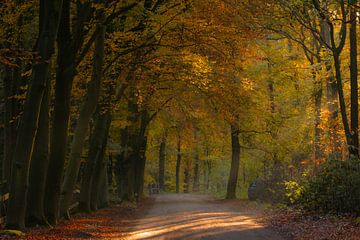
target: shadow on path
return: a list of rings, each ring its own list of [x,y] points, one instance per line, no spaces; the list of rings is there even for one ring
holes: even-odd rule
[[[263,226],[256,223],[256,216],[247,214],[234,210],[224,204],[217,202],[206,196],[186,194],[169,194],[165,195],[157,195],[155,198],[155,204],[142,219],[138,220],[135,227],[130,230],[126,239],[132,240],[153,239],[197,239],[230,240],[234,239],[255,240],[267,239],[276,240],[283,240],[280,236]]]

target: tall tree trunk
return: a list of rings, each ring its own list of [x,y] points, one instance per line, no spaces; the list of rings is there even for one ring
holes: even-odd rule
[[[135,94],[134,89],[131,89],[131,98],[128,102],[128,110],[129,112],[128,121],[132,123],[128,126],[121,130],[122,147],[121,160],[121,168],[123,171],[123,173],[119,173],[124,176],[118,176],[121,178],[122,184],[123,189],[122,190],[121,200],[133,202],[135,199],[135,165],[137,160],[138,154],[139,125],[138,123],[139,121],[138,106],[135,98]]]
[[[137,140],[134,154],[136,155],[135,160],[135,189],[134,189],[136,194],[139,198],[143,196],[144,176],[145,172],[146,156],[147,138],[146,133],[148,125],[150,122],[150,117],[148,111],[145,109],[143,109],[140,114],[140,126]]]
[[[110,203],[109,196],[109,192],[108,177],[107,166],[108,162],[106,161],[105,160],[103,166],[100,170],[100,177],[98,185],[98,194],[97,205],[98,209],[100,209],[108,207]]]
[[[209,157],[209,151],[207,147],[206,152],[206,160],[204,162],[204,191],[207,192],[209,191],[210,183],[210,172],[211,170]]]
[[[59,213],[59,208],[61,184],[66,155],[68,147],[68,129],[70,113],[70,108],[71,92],[74,78],[76,74],[76,68],[81,59],[76,59],[79,52],[83,44],[85,32],[85,26],[90,15],[90,3],[76,0],[76,24],[70,24],[70,0],[63,0],[63,7],[60,24],[59,31],[57,38],[58,48],[56,81],[55,90],[54,110],[53,115],[51,136],[50,145],[50,158],[49,162],[48,175],[47,179],[52,179],[46,182],[45,207],[45,213],[50,223],[56,224]]]
[[[92,78],[88,85],[86,97],[85,101],[82,106],[77,123],[71,148],[68,166],[66,170],[63,184],[61,190],[60,215],[68,214],[67,213],[72,200],[72,194],[74,190],[80,167],[81,161],[81,155],[83,150],[83,146],[88,132],[88,128],[91,118],[95,111],[100,94],[102,78],[102,73],[104,58],[105,30],[103,26],[95,42],[95,47],[93,59],[93,65]]]
[[[322,130],[320,125],[321,123],[321,116],[322,96],[322,92],[323,92],[321,79],[318,79],[316,71],[313,72],[314,88],[314,96],[315,116],[315,122],[314,129],[315,127],[314,142],[314,157],[315,161],[318,161],[322,156],[321,142],[321,138]],[[313,164],[315,164],[316,167],[316,162]]]
[[[111,187],[111,189],[109,190],[113,191],[113,178],[114,166],[113,155],[110,151],[109,156],[109,164],[107,170],[107,177],[108,185],[112,186]]]
[[[281,163],[278,154],[277,139],[278,141],[278,126],[274,125],[270,126],[271,130],[270,134],[272,141],[271,141],[273,145],[272,154],[272,158],[273,166],[271,174],[271,179],[274,183],[278,183],[282,180],[282,176],[283,174],[281,168]],[[268,69],[270,76],[268,83],[269,98],[271,115],[272,120],[274,120],[276,116],[276,109],[275,94],[275,90],[274,81],[271,76],[272,72],[272,64],[269,60],[268,65]]]
[[[136,166],[135,185],[135,193],[137,194],[138,198],[142,198],[144,194],[143,192],[144,188],[145,171],[146,159],[147,138],[147,136],[143,135],[142,135],[140,135],[139,144],[140,144],[139,148],[138,159]]]
[[[190,191],[190,173],[191,163],[189,159],[185,159],[184,172],[184,184],[183,189],[184,193],[189,193]]]
[[[198,152],[196,152],[194,158],[194,168],[193,185],[193,192],[199,192],[200,189],[199,188],[200,182],[199,184],[200,178],[200,173],[199,160],[199,156]]]
[[[332,68],[332,64],[330,60],[325,60],[325,67],[327,75],[326,78],[326,87],[327,91],[326,95],[327,107],[329,112],[328,123],[328,129],[330,144],[331,151],[330,152],[334,154],[338,151],[340,146],[338,132],[337,134],[338,128],[338,115],[339,109],[338,111],[337,91],[337,87],[336,80],[333,74]],[[327,45],[331,46],[330,33],[330,29],[329,24],[322,20],[321,23],[321,35]]]
[[[317,0],[312,0],[313,4],[315,8],[321,16],[325,25],[325,30],[329,32],[328,36],[330,41],[327,45],[332,54],[333,59],[334,63],[336,84],[342,122],[345,134],[346,142],[350,152],[352,147],[351,140],[351,134],[348,117],[347,116],[346,104],[344,96],[341,67],[340,59],[340,55],[345,45],[346,40],[347,36],[347,11],[345,5],[345,1],[340,1],[340,13],[339,15],[342,19],[340,29],[338,33],[335,32],[335,26],[330,17],[324,15],[324,9],[320,6],[320,2]]]
[[[133,202],[135,199],[135,160],[136,162],[135,147],[137,147],[133,145],[137,138],[137,134],[133,133],[132,129],[128,129],[128,137],[129,141],[127,147],[132,149],[126,149],[124,155],[123,159],[124,163],[123,163],[125,167],[123,169],[125,170],[123,174],[125,175],[124,180],[125,180],[124,185],[123,195],[121,197],[122,200],[125,201]]]
[[[79,207],[80,211],[89,212],[91,211],[90,201],[91,203],[91,193],[92,185],[97,183],[94,182],[95,168],[102,151],[104,141],[108,134],[110,128],[111,114],[108,110],[106,113],[102,113],[100,108],[95,115],[97,116],[96,118],[95,127],[90,143],[89,148],[89,152],[86,164],[85,172],[81,184],[81,189],[80,194]]]
[[[12,166],[13,154],[14,147],[16,143],[16,134],[17,130],[18,116],[20,113],[20,105],[19,101],[15,97],[16,95],[21,94],[20,90],[21,82],[21,61],[16,61],[17,66],[13,68],[5,67],[4,86],[5,112],[4,125],[4,129],[5,139],[4,143],[3,176],[7,183],[7,186],[9,186],[11,179],[11,170]]]
[[[195,145],[194,162],[194,167],[193,184],[193,192],[199,192],[199,188],[200,182],[199,184],[200,179],[199,156],[198,142],[199,140],[199,130],[195,125],[194,130],[194,135]]]
[[[164,191],[165,171],[165,166],[166,148],[166,140],[165,136],[163,136],[161,142],[159,152],[159,158],[158,179],[159,187],[160,191]]]
[[[180,175],[181,159],[181,140],[180,133],[178,137],[177,148],[177,152],[176,169],[176,193],[179,193],[180,183]]]
[[[240,161],[240,148],[239,135],[239,131],[238,127],[233,124],[231,126],[231,134],[232,154],[232,159],[229,178],[228,181],[227,188],[226,199],[235,199],[236,197],[236,191],[238,176]]]
[[[336,50],[335,49],[333,55],[334,61],[334,65],[336,74],[336,78],[338,94],[338,101],[339,99],[341,117],[345,133],[346,142],[348,146],[350,152],[351,146],[350,129],[346,110],[346,106],[343,89],[342,82],[342,77],[340,59],[340,53]]]
[[[105,154],[108,140],[108,136],[111,122],[111,114],[107,112],[107,116],[105,116],[105,127],[103,135],[102,133],[101,143],[100,141],[101,146],[98,147],[100,147],[96,158],[95,169],[93,179],[91,185],[90,208],[94,211],[98,209],[99,201],[99,193],[101,192],[101,188],[106,188],[106,195],[107,193],[107,187],[106,174],[107,159],[105,158]],[[107,205],[106,196],[105,198],[105,202],[102,203],[103,205]]]
[[[353,4],[350,11],[350,18],[351,20],[349,37],[350,35],[350,71],[351,93],[351,125],[350,140],[349,153],[354,156],[358,158],[359,156],[359,135],[358,126],[359,122],[358,117],[359,112],[358,111],[358,70],[357,51],[358,53],[357,46],[357,10],[354,6],[357,4],[357,0],[350,0],[351,4]]]
[[[124,163],[124,156],[123,152],[117,155],[116,156],[115,171],[114,171],[116,182],[117,194],[119,199],[122,199],[122,197],[125,193],[124,192],[126,188],[126,177],[125,175],[126,171],[126,167]]]
[[[7,218],[7,228],[24,228],[25,224],[25,217],[29,170],[32,152],[36,134],[41,104],[49,72],[49,66],[51,58],[54,52],[54,46],[57,33],[61,13],[62,1],[58,0],[46,1],[48,0],[40,0],[40,6],[39,33],[38,44],[36,49],[40,58],[40,62],[36,63],[33,68],[31,84],[27,94],[23,113],[19,122],[19,129],[15,146],[12,173],[9,204]]]
[[[34,146],[30,168],[29,179],[29,191],[27,199],[27,207],[26,212],[27,216],[26,223],[28,226],[41,225],[47,225],[44,210],[44,200],[46,183],[46,179],[49,160],[50,126],[50,118],[49,114],[50,106],[50,98],[51,90],[50,81],[48,81],[48,85],[45,92],[43,97],[39,119],[39,126]]]
[[[329,62],[327,63],[326,64],[326,68],[328,76],[327,75],[326,82],[327,93],[326,96],[327,104],[327,108],[329,112],[328,123],[328,130],[330,139],[331,153],[335,153],[339,151],[340,143],[339,137],[337,132],[338,130],[338,120],[339,116],[338,114],[339,112],[337,96],[337,89],[336,80],[332,72],[332,67],[330,62]]]

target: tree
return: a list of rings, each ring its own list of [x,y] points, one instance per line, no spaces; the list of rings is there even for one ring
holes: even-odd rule
[[[181,155],[181,137],[179,133],[178,137],[177,148],[177,153],[176,168],[175,172],[176,176],[176,193],[179,193],[180,191],[180,174],[181,160],[182,156]]]
[[[232,154],[232,158],[230,172],[227,188],[226,199],[235,199],[236,197],[236,189],[238,177],[239,168],[240,160],[240,149],[239,136],[239,132],[238,127],[235,126],[237,125],[231,125],[231,134]]]
[[[24,228],[25,224],[26,198],[27,196],[28,176],[31,159],[31,156],[36,135],[41,104],[44,92],[46,88],[49,71],[49,64],[54,51],[54,46],[61,13],[62,1],[50,1],[42,0],[40,2],[39,35],[36,49],[39,55],[39,62],[34,65],[33,70],[31,84],[27,94],[23,113],[19,122],[19,131],[17,137],[16,145],[14,150],[12,176],[9,205],[7,220],[7,227],[12,228]]]
[[[93,60],[93,68],[91,81],[88,84],[85,100],[81,108],[75,131],[70,153],[69,162],[65,174],[61,194],[62,196],[60,206],[60,214],[62,215],[66,214],[68,217],[68,208],[71,204],[72,194],[74,190],[80,167],[82,150],[88,130],[89,123],[95,111],[99,99],[103,75],[102,77],[104,57],[105,37],[105,27],[100,27],[100,32],[95,41],[95,46]]]
[[[165,134],[161,140],[159,152],[159,172],[158,179],[159,187],[160,191],[164,191],[165,189],[164,183],[165,179],[165,167],[166,149],[166,137]]]

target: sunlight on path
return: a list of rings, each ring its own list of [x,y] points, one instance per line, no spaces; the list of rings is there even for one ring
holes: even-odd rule
[[[149,210],[148,214],[138,222],[136,227],[130,232],[126,239],[131,240],[154,239],[224,239],[229,240],[233,239],[256,240],[264,239],[281,240],[282,238],[264,227],[255,222],[255,216],[248,216],[236,211],[228,209],[220,204],[207,200],[202,196],[181,194],[183,195],[160,195],[156,197],[156,202],[153,208]]]

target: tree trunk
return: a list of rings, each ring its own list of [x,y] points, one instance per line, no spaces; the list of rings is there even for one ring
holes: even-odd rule
[[[138,162],[140,144],[139,143],[139,138],[141,130],[139,132],[139,114],[137,101],[134,87],[130,91],[131,96],[128,102],[128,111],[129,113],[128,120],[131,124],[122,130],[122,142],[123,168],[124,172],[125,180],[123,185],[125,188],[121,197],[122,200],[131,202],[135,200],[136,183],[139,179],[136,180],[136,175],[139,175],[136,169],[135,169]]]
[[[31,83],[26,98],[23,113],[19,122],[19,128],[14,153],[9,204],[7,218],[7,227],[13,229],[24,228],[25,224],[25,217],[29,170],[32,152],[36,134],[41,104],[49,72],[49,66],[51,58],[54,52],[54,46],[58,28],[62,4],[62,0],[51,0],[53,1],[40,0],[40,17],[39,22],[40,28],[37,49],[40,58],[40,62],[36,63],[33,68]]]
[[[105,30],[103,26],[95,42],[95,47],[93,59],[93,71],[92,78],[88,85],[86,97],[85,101],[82,106],[77,123],[71,148],[68,166],[66,170],[63,184],[61,189],[61,193],[60,214],[63,215],[67,213],[72,200],[72,194],[75,188],[76,180],[77,180],[81,162],[81,155],[83,150],[83,146],[88,132],[88,128],[91,118],[95,111],[100,94],[102,78],[102,73],[104,58]]]
[[[159,187],[160,191],[164,191],[165,166],[166,150],[166,140],[165,136],[164,136],[161,141],[159,152],[159,160],[158,179]]]
[[[351,148],[350,131],[346,109],[346,105],[344,95],[342,83],[341,65],[340,62],[340,56],[338,51],[334,50],[333,56],[336,75],[337,88],[338,92],[338,98],[340,106],[340,111],[343,125],[345,133],[346,141],[350,151]]]
[[[193,192],[199,192],[199,188],[200,182],[199,184],[200,178],[199,174],[200,176],[199,161],[199,155],[196,151],[194,158],[194,168],[193,185]]]
[[[204,191],[207,192],[209,191],[210,183],[210,174],[211,170],[210,161],[208,158],[209,158],[209,151],[207,147],[205,154],[206,154],[206,160],[204,162]]]
[[[123,183],[124,188],[122,192],[121,200],[126,201],[133,202],[135,199],[135,160],[136,162],[134,151],[135,147],[133,144],[136,140],[137,139],[137,135],[132,133],[131,129],[127,129],[128,139],[129,140],[126,146],[126,148],[127,148],[123,154],[123,166],[124,172],[121,174],[124,174],[124,185]]]
[[[199,174],[200,176],[199,170],[200,172],[199,165],[199,151],[198,146],[199,142],[199,130],[195,125],[194,130],[194,137],[195,145],[194,162],[194,167],[193,184],[193,192],[199,192],[199,188],[200,182],[199,184],[200,178]]]
[[[87,159],[85,171],[84,175],[82,179],[79,204],[79,210],[86,212],[90,212],[91,210],[90,201],[91,203],[91,193],[92,185],[97,183],[94,182],[95,169],[98,159],[100,156],[103,147],[103,143],[108,133],[110,126],[111,114],[108,110],[106,113],[100,114],[101,110],[98,110],[96,116],[97,116],[94,131],[90,141],[88,158]]]
[[[44,210],[44,198],[45,194],[46,180],[49,158],[50,122],[49,109],[50,111],[50,98],[51,90],[50,81],[48,81],[48,85],[45,92],[43,97],[39,119],[39,126],[34,146],[30,168],[29,179],[29,191],[27,199],[27,207],[26,211],[27,217],[26,222],[27,226],[44,225],[48,224],[45,217]]]
[[[351,124],[350,139],[349,154],[357,158],[359,157],[359,137],[358,126],[359,122],[358,117],[359,112],[358,111],[358,81],[357,50],[357,10],[354,6],[357,4],[357,0],[351,0],[350,2],[354,5],[351,9],[350,16],[351,21],[350,28],[350,71],[351,93]]]
[[[98,206],[97,206],[99,209],[104,208],[109,206],[109,201],[110,203],[109,196],[108,177],[107,164],[109,163],[106,161],[104,162],[104,166],[101,170],[100,174],[100,178],[98,186]]]
[[[314,86],[314,96],[315,116],[315,122],[314,129],[315,127],[314,142],[314,152],[315,166],[317,165],[316,161],[317,161],[322,158],[321,139],[322,130],[320,125],[321,123],[321,116],[322,96],[322,84],[321,79],[317,79],[317,74],[314,70],[313,74]]]
[[[178,139],[177,148],[177,152],[176,169],[176,193],[179,193],[180,181],[180,175],[181,159],[181,138],[179,134]]]
[[[3,176],[7,183],[7,186],[9,186],[11,178],[11,173],[13,154],[14,147],[16,143],[16,138],[18,119],[20,112],[20,104],[18,100],[16,100],[15,96],[21,94],[20,88],[22,84],[21,75],[21,61],[16,61],[17,66],[15,68],[5,67],[4,86],[5,111],[4,128],[5,139],[4,143]]]
[[[111,114],[107,112],[107,116],[105,116],[105,130],[100,143],[102,145],[97,149],[99,150],[97,156],[95,165],[95,169],[93,179],[91,185],[90,208],[94,211],[98,209],[99,197],[99,193],[101,192],[101,188],[102,188],[106,187],[106,194],[107,194],[106,170],[107,162],[105,158],[105,154],[107,145],[108,137],[111,121]],[[101,204],[106,205],[107,205],[108,201],[104,200],[106,201]]]
[[[90,11],[90,6],[88,2],[77,1],[76,8],[76,23],[72,26],[73,33],[71,32],[70,23],[70,0],[63,0],[63,7],[60,24],[59,31],[57,38],[58,48],[55,94],[53,118],[50,145],[50,158],[49,162],[48,175],[47,179],[52,179],[46,182],[45,207],[45,213],[50,223],[56,224],[59,213],[59,208],[61,184],[66,154],[68,147],[68,129],[70,113],[70,105],[73,80],[76,74],[76,68],[80,61],[76,58],[83,44],[85,30],[84,27],[89,17]]]
[[[336,86],[340,108],[341,117],[344,130],[345,134],[346,142],[350,152],[351,148],[351,135],[348,117],[347,116],[346,104],[345,101],[343,88],[341,66],[340,59],[340,55],[344,47],[346,41],[347,29],[345,19],[347,18],[345,10],[345,5],[344,1],[340,1],[341,9],[341,13],[343,20],[341,23],[340,30],[339,34],[335,33],[335,27],[333,23],[326,21],[323,25],[325,24],[324,30],[329,33],[325,37],[329,36],[328,38],[324,38],[331,44],[327,44],[329,47],[332,53],[334,64],[335,72]],[[314,6],[316,7],[317,11],[323,11],[319,7],[319,1],[313,1]],[[337,42],[337,34],[340,38]]]
[[[140,127],[137,140],[134,154],[136,155],[135,160],[135,192],[138,198],[140,198],[143,196],[144,176],[145,172],[146,156],[147,138],[146,133],[147,127],[150,122],[150,117],[148,111],[145,109],[141,111],[140,116]]]
[[[189,193],[190,191],[190,175],[191,161],[190,163],[189,159],[185,159],[184,174],[184,185],[183,189],[184,193]]]
[[[333,74],[332,68],[332,64],[330,60],[325,60],[325,67],[327,75],[326,78],[326,87],[327,91],[326,95],[327,107],[329,112],[328,123],[328,132],[330,143],[329,145],[331,150],[330,152],[334,154],[338,151],[340,146],[338,132],[337,134],[338,128],[338,115],[339,109],[338,111],[337,91],[337,87],[336,80]],[[330,33],[330,29],[329,24],[324,21],[321,21],[321,35],[327,45],[331,46]]]
[[[126,171],[126,167],[124,159],[124,155],[125,154],[121,153],[117,155],[116,154],[115,173],[115,177],[117,186],[117,194],[119,199],[122,199],[122,197],[125,193],[124,194],[126,187],[126,174],[125,176]]]
[[[240,161],[240,150],[239,135],[239,131],[237,126],[233,125],[231,125],[231,133],[232,153],[232,159],[229,178],[228,182],[227,187],[226,199],[235,199],[236,197],[236,191],[238,176]]]

